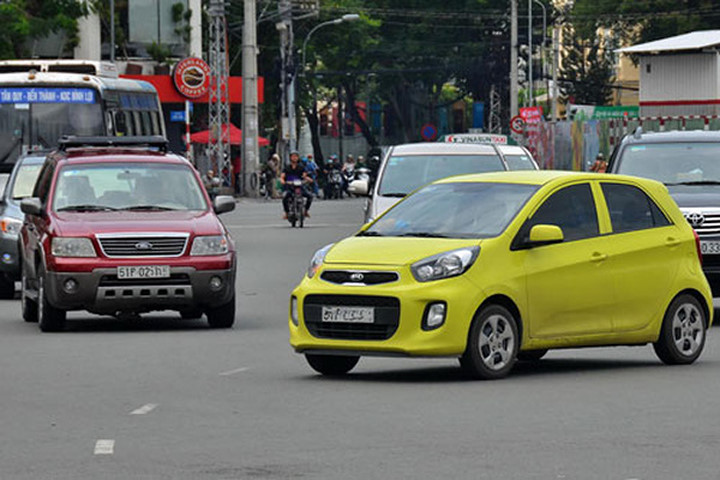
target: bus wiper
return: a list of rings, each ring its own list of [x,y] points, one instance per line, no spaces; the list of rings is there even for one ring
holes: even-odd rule
[[[668,182],[664,184],[666,185],[672,186],[677,185],[720,185],[720,181],[712,180],[700,180],[698,181],[694,181],[672,182]]]
[[[63,211],[79,211],[77,212],[84,211],[116,211],[117,209],[112,207],[100,205],[88,204],[82,204],[78,205],[71,205],[62,207],[57,209],[58,212]]]
[[[380,236],[384,236],[384,235],[376,231],[363,231],[365,232],[361,232],[356,236],[374,236],[378,237]]]
[[[381,196],[387,197],[391,197],[402,198],[408,195],[406,194],[408,193],[395,192],[392,192],[388,193],[381,193]]]
[[[398,235],[401,237],[409,237],[430,238],[449,238],[449,236],[444,234],[428,232],[409,232]]]
[[[177,208],[160,206],[156,205],[133,205],[135,206],[130,206],[122,208],[121,210],[132,211],[151,211],[155,210],[162,211],[167,211],[178,210]]]

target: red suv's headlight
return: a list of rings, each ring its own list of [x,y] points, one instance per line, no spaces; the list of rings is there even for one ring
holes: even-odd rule
[[[220,235],[216,236],[199,236],[194,238],[191,250],[190,255],[195,256],[202,256],[221,255],[227,253],[229,249],[228,241],[225,235]]]
[[[56,237],[52,239],[51,246],[51,252],[53,256],[60,257],[97,257],[92,241],[88,238],[80,237]]]

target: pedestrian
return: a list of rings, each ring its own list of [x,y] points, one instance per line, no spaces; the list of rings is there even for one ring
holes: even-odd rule
[[[213,200],[218,193],[221,181],[219,177],[217,177],[213,169],[208,169],[203,180],[204,180],[204,184],[208,193]]]
[[[307,160],[305,168],[312,182],[311,189],[315,197],[319,197],[319,189],[317,180],[319,167],[315,161],[312,154],[307,155]]]
[[[279,198],[279,189],[277,183],[280,176],[280,159],[279,154],[275,153],[268,159],[267,164],[269,169],[272,173],[271,189],[272,193],[272,198]]]

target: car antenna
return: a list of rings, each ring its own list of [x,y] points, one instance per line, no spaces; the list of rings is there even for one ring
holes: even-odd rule
[[[643,132],[642,126],[638,126],[633,133],[633,135],[634,139],[638,140],[641,139]]]

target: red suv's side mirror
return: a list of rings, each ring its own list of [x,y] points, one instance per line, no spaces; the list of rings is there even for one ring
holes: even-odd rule
[[[43,216],[43,210],[42,203],[40,199],[36,197],[30,197],[22,200],[20,206],[22,212],[28,215]]]
[[[221,195],[214,198],[213,204],[213,209],[216,214],[220,214],[231,211],[235,209],[235,200],[232,196],[226,195]]]

